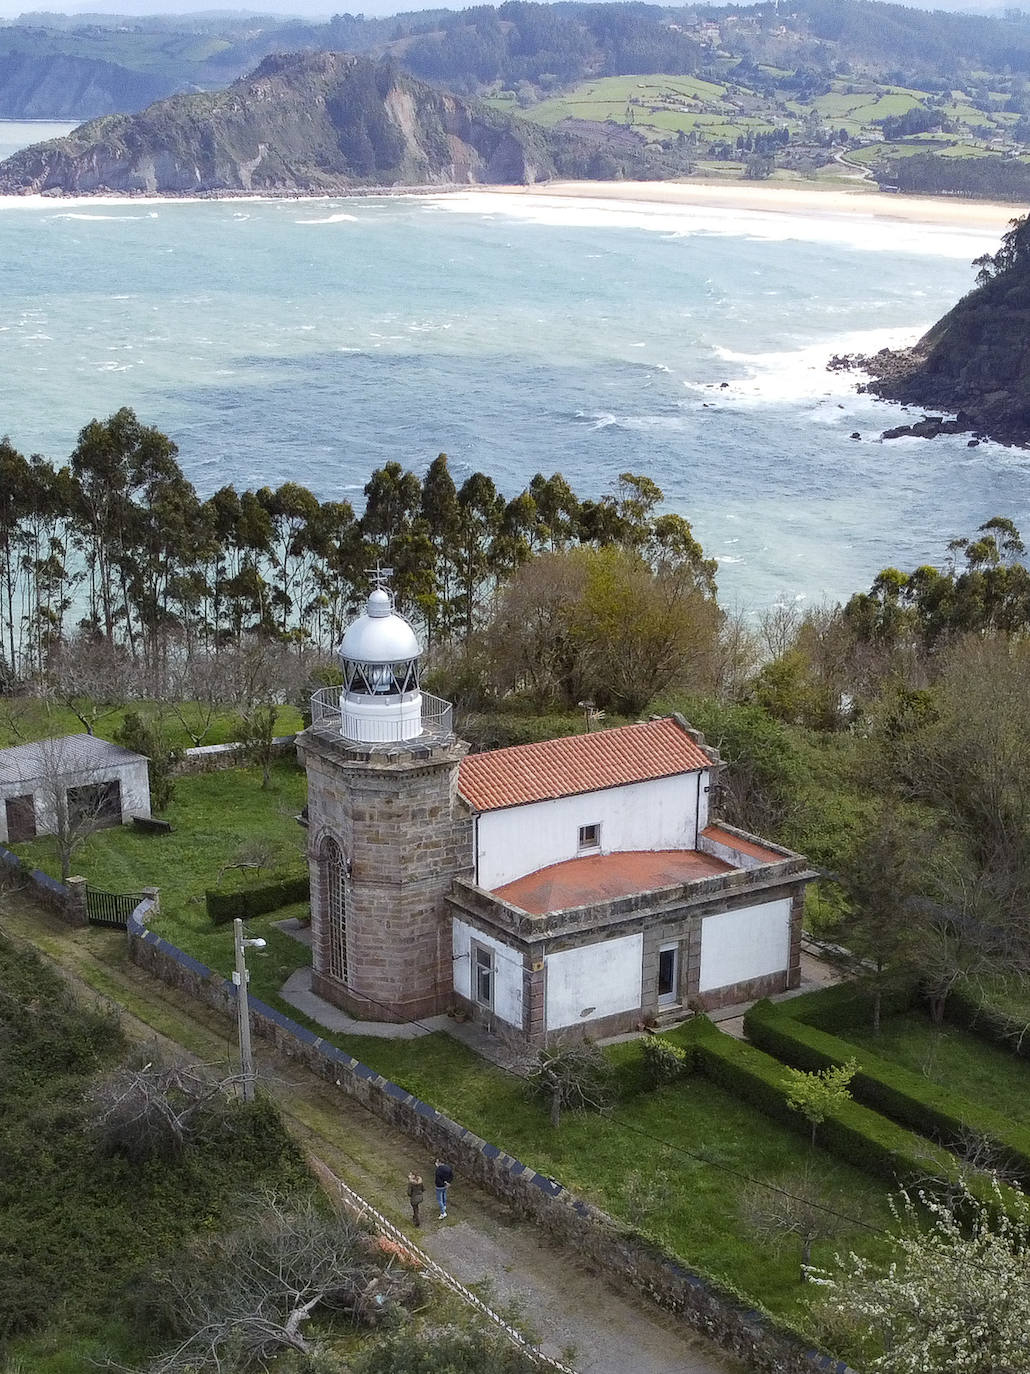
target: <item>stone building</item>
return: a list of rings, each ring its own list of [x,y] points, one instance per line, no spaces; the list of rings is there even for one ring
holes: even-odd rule
[[[603,1035],[679,1017],[691,1006],[716,1008],[798,985],[803,888],[815,876],[802,857],[717,821],[708,807],[722,761],[679,716],[473,755],[453,733],[450,705],[420,692],[418,639],[379,587],[340,645],[345,683],[314,694],[311,726],[297,740],[307,772],[314,991],[362,1019],[400,1021],[459,1007],[492,1028],[538,1043],[551,1033]]]

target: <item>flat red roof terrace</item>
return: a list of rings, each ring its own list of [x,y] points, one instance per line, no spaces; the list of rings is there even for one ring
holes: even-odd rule
[[[690,850],[634,851],[581,857],[544,868],[492,890],[495,896],[527,913],[543,915],[553,911],[603,902],[636,893],[676,886],[733,870],[733,865],[702,852]]]

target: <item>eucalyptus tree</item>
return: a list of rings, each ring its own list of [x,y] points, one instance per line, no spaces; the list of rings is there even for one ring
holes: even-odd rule
[[[536,509],[537,519],[533,544],[535,550],[547,548],[552,552],[563,548],[576,540],[579,526],[580,502],[564,477],[558,472],[547,478],[538,472],[530,481],[527,491],[532,498]]]
[[[492,479],[484,474],[476,472],[464,482],[458,494],[459,516],[459,622],[466,644],[473,634],[479,607],[488,590],[489,579],[498,572],[497,542],[502,526],[505,504]]]
[[[435,600],[427,607],[426,626],[430,643],[439,638],[448,639],[452,630],[458,602],[460,536],[461,532],[461,510],[456,486],[449,470],[447,454],[441,452],[430,466],[423,481],[419,517],[433,550],[434,564]]]
[[[15,599],[21,559],[22,526],[31,509],[30,483],[31,471],[28,461],[4,437],[0,439],[0,575],[3,579],[3,623],[0,629],[0,643],[12,673],[18,673],[19,646],[16,640],[15,621]]]

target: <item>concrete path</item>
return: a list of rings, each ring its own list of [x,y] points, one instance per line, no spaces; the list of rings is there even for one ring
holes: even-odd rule
[[[293,1061],[280,1057],[264,1041],[254,1041],[261,1084],[277,1099],[292,1131],[301,1143],[464,1283],[480,1285],[501,1305],[512,1301],[521,1311],[520,1323],[532,1327],[546,1352],[565,1360],[583,1374],[743,1374],[744,1369],[677,1318],[615,1286],[581,1263],[576,1254],[559,1248],[491,1196],[459,1177],[453,1190],[446,1222],[430,1219],[418,1231],[411,1229],[405,1189],[408,1170],[431,1173],[432,1162],[418,1145]],[[230,1064],[236,1057],[234,1024],[158,981],[128,961],[124,935],[99,928],[69,929],[54,917],[26,903],[11,902],[0,917],[4,932],[33,944],[88,996],[102,995],[121,1006],[126,1034],[139,1041],[156,1041],[209,1064]],[[433,1219],[432,1205],[423,1210]]]

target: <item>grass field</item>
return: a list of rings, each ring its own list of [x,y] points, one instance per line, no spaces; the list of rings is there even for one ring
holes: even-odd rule
[[[0,748],[52,736],[86,733],[84,724],[69,708],[34,698],[5,698],[0,705]],[[100,739],[113,740],[127,712],[160,712],[166,725],[169,747],[186,748],[193,746],[193,738],[171,708],[164,704],[137,701],[97,716],[93,731]],[[236,713],[229,707],[215,713],[202,741],[205,745],[226,743],[236,739]],[[302,728],[300,712],[292,706],[282,706],[277,713],[276,734],[293,734]],[[183,703],[179,709],[198,735],[207,723],[201,707],[193,703]]]
[[[1030,1062],[951,1024],[937,1030],[923,1011],[913,1011],[902,1016],[885,1019],[880,1035],[861,1029],[847,1031],[847,1039],[940,1085],[993,1109],[1019,1123],[1030,1126]]]

